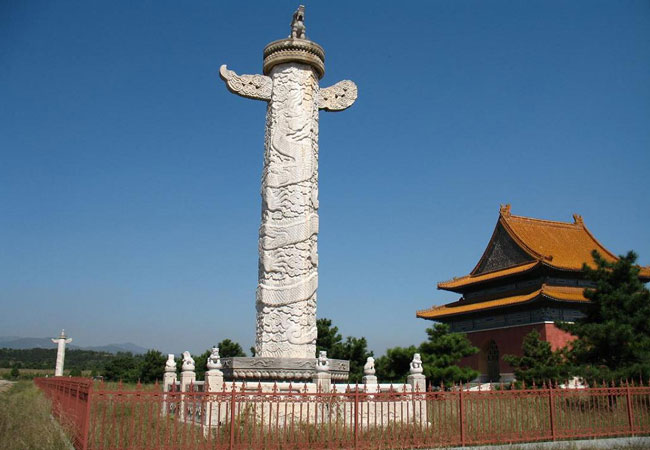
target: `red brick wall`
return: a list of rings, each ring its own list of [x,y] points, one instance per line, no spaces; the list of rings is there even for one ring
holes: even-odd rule
[[[553,350],[564,347],[570,342],[574,340],[575,336],[572,335],[565,331],[559,329],[552,323],[545,323],[544,326],[544,332],[540,334],[542,334],[542,338],[550,343]]]
[[[468,338],[475,347],[479,348],[479,353],[461,360],[460,365],[464,365],[469,366],[483,374],[487,374],[487,357],[486,353],[490,341],[494,340],[499,349],[500,363],[499,365],[501,373],[512,373],[513,371],[509,364],[502,360],[502,356],[508,354],[522,356],[522,345],[524,337],[534,329],[537,330],[543,340],[549,341],[553,350],[564,346],[575,337],[559,329],[552,323],[541,323],[537,324],[473,332],[467,334]]]

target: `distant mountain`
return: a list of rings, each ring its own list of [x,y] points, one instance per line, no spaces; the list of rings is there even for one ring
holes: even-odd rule
[[[54,348],[57,346],[48,338],[39,338],[27,337],[23,338],[19,337],[0,337],[0,347],[4,348],[17,349],[45,348]]]
[[[50,338],[16,337],[17,336],[2,336],[0,339],[0,348],[19,349],[44,348],[56,348],[56,344],[52,343]],[[100,346],[79,347],[73,344],[66,347],[70,349],[78,349],[112,353],[125,352],[130,352],[134,354],[141,354],[146,353],[147,349],[132,343],[124,343],[120,344],[111,344]]]

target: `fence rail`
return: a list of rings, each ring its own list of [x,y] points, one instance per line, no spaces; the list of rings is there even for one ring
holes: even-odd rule
[[[76,378],[42,378],[34,380],[52,401],[54,415],[71,430],[76,449],[174,448],[229,449],[266,448],[270,449],[305,448],[405,448],[521,442],[650,434],[650,386],[597,387],[578,389],[538,388],[531,389],[470,391],[458,388],[423,392],[390,391],[370,392],[362,386],[351,386],[342,392],[311,392],[298,386],[288,389],[265,391],[261,387],[224,385],[219,392],[163,392],[160,387],[146,389],[94,388],[91,380]]]

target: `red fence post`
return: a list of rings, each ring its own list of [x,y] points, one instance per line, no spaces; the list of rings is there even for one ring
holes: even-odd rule
[[[549,397],[549,403],[550,423],[552,440],[554,441],[556,440],[556,436],[555,413],[555,405],[553,391],[553,387],[551,383],[549,383],[548,391]]]
[[[358,447],[358,413],[359,399],[359,395],[358,384],[355,391],[354,400],[354,448],[357,449]]]
[[[235,387],[234,382],[232,388],[231,400],[230,423],[230,450],[234,450],[235,427]]]
[[[88,442],[90,423],[90,419],[91,405],[93,385],[91,382],[86,393],[86,403],[84,416],[82,428],[82,443],[81,441],[82,450],[86,450],[88,447]]]
[[[463,394],[463,387],[461,383],[459,394],[459,412],[460,434],[461,446],[465,446],[466,441],[465,436],[465,420]]]
[[[626,393],[627,407],[628,419],[630,431],[631,434],[634,435],[634,420],[632,406],[631,393],[629,383],[626,382]]]

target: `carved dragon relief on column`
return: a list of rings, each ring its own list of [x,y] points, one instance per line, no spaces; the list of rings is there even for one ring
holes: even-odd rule
[[[257,323],[256,356],[313,358],[315,352],[316,330],[316,292],[318,284],[318,259],[317,246],[318,224],[318,110],[339,111],[352,105],[357,95],[357,87],[352,81],[344,80],[326,89],[319,89],[317,73],[307,64],[285,63],[275,68],[270,75],[238,75],[223,65],[219,73],[230,91],[244,97],[268,101],[265,140],[265,153],[262,183],[262,218],[259,235],[259,280],[257,292]]]

